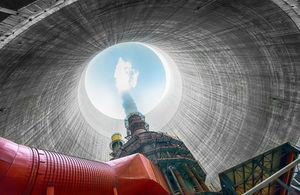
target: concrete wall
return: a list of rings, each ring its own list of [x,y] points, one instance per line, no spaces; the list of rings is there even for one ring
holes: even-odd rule
[[[287,141],[296,141],[299,137],[300,117],[299,100],[300,48],[300,35],[296,19],[290,15],[291,7],[284,10],[268,0],[205,0],[189,1],[185,0],[145,1],[80,0],[70,2],[66,1],[64,6],[54,8],[17,27],[15,25],[7,36],[2,35],[0,54],[0,136],[10,139],[16,142],[86,158],[100,160],[107,160],[109,151],[108,147],[109,139],[96,131],[83,119],[78,106],[78,86],[81,75],[88,61],[100,51],[114,44],[127,41],[137,41],[152,45],[164,51],[173,59],[181,73],[182,83],[182,98],[177,112],[163,130],[181,138],[201,163],[208,173],[207,183],[217,185],[216,174],[261,152]]]

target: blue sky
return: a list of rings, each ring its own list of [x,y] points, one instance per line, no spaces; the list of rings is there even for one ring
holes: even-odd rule
[[[108,48],[99,53],[89,64],[86,72],[85,81],[85,85],[88,96],[95,107],[104,114],[113,118],[124,119],[125,115],[122,105],[120,90],[117,89],[116,84],[115,72],[117,66],[120,62],[125,63],[131,68],[136,79],[136,85],[132,85],[129,91],[136,103],[138,109],[141,113],[145,114],[156,106],[163,95],[166,85],[166,80],[165,71],[162,63],[158,56],[149,48],[139,43],[121,43]]]

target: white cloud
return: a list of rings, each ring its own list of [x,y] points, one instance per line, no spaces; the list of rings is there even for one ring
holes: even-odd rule
[[[132,68],[132,65],[130,61],[125,61],[120,57],[114,73],[115,83],[115,85],[119,92],[123,92],[124,91],[132,89],[130,88],[135,88],[136,86],[139,73],[139,72]]]

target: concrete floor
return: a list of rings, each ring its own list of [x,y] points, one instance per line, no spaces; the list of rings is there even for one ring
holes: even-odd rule
[[[270,0],[178,0],[153,1],[125,0],[120,1],[106,0],[74,0],[56,3],[51,0],[43,0],[48,4],[36,14],[31,10],[26,18],[22,17],[27,9],[21,9],[22,14],[8,18],[0,23],[0,136],[4,137],[19,143],[90,159],[99,160],[109,160],[109,137],[100,134],[88,124],[81,114],[78,104],[78,86],[81,75],[89,60],[100,51],[117,43],[129,41],[138,41],[155,46],[166,52],[175,62],[180,72],[182,80],[182,97],[177,112],[162,130],[183,140],[208,173],[207,184],[212,187],[218,185],[217,173],[222,171],[268,149],[288,141],[296,143],[300,135],[300,58],[299,5],[296,1]]]

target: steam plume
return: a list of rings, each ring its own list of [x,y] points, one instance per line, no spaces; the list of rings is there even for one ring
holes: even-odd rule
[[[122,98],[123,102],[122,105],[124,109],[126,115],[127,117],[130,113],[137,112],[138,112],[136,104],[134,100],[131,96],[128,91],[126,91],[122,93]]]
[[[122,105],[124,109],[126,116],[133,112],[138,112],[136,104],[134,100],[129,93],[130,89],[135,88],[137,83],[139,72],[132,68],[132,64],[128,61],[125,61],[121,58],[120,57],[114,73],[115,83],[115,85],[122,98]]]
[[[131,89],[131,88],[135,88],[136,86],[139,73],[139,72],[132,68],[132,64],[128,61],[125,61],[120,57],[117,65],[115,71],[114,75],[116,83],[115,81],[115,83],[116,87],[120,93],[124,91],[127,91]]]

